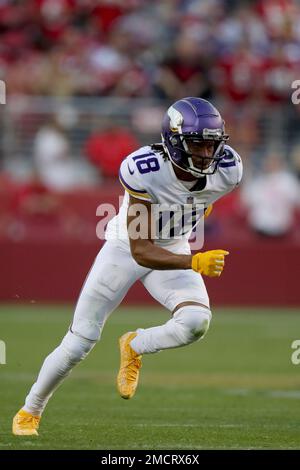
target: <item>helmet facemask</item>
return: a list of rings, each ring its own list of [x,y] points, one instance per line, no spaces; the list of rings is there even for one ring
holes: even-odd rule
[[[202,134],[192,133],[187,134],[175,133],[169,138],[169,144],[173,149],[181,152],[183,158],[180,166],[174,162],[169,152],[170,157],[174,164],[184,171],[191,173],[194,176],[198,178],[202,176],[214,174],[217,169],[219,163],[223,157],[224,153],[224,145],[229,137],[223,133],[222,129],[204,129]],[[201,153],[201,144],[209,142],[212,146],[212,150],[211,155],[207,155],[203,149]],[[199,146],[199,150],[197,150],[197,146]]]

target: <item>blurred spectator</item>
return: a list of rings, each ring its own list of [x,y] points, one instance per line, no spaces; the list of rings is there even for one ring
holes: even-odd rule
[[[248,101],[256,97],[259,87],[259,82],[260,78],[258,74],[261,64],[261,60],[253,52],[247,40],[241,40],[234,50],[224,55],[217,64],[212,73],[216,90],[222,95],[237,103]]]
[[[154,87],[156,94],[161,98],[168,99],[172,101],[187,96],[200,96],[204,98],[209,98],[212,94],[203,57],[201,55],[201,49],[196,39],[189,35],[185,34],[181,34],[177,40],[174,49],[169,56],[161,64],[157,72]]]
[[[275,153],[270,153],[265,160],[263,172],[244,184],[243,201],[248,210],[248,220],[250,225],[255,232],[262,235],[272,237],[280,237],[288,234],[293,227],[294,221],[295,209],[300,206],[300,190],[299,183],[293,174],[286,169],[284,161]]]
[[[94,5],[90,12],[93,17],[95,23],[100,31],[107,34],[110,30],[113,24],[117,19],[123,15],[126,10],[125,2],[116,1],[116,0],[101,2],[90,2],[91,6],[94,3]],[[95,3],[99,3],[96,6]],[[126,2],[127,4],[130,2]]]
[[[71,20],[73,11],[76,7],[76,0],[34,0],[34,6],[39,15],[39,19],[41,24],[41,30],[42,36],[51,41],[58,41],[62,36],[64,32]]]
[[[67,191],[82,185],[86,182],[83,174],[82,175],[78,166],[71,156],[71,148],[66,134],[63,127],[54,119],[39,129],[36,135],[34,142],[34,156],[37,173],[41,181],[48,189],[60,191]]]
[[[255,150],[261,143],[258,123],[259,113],[259,107],[252,103],[245,105],[241,105],[237,108],[232,106],[231,101],[223,106],[222,114],[225,121],[226,130],[230,137],[230,145],[239,150],[240,155],[242,155],[244,164],[251,158]]]
[[[100,129],[94,132],[88,139],[85,145],[85,153],[92,164],[96,166],[101,176],[115,179],[118,175],[120,165],[123,159],[139,147],[139,143],[132,133],[127,129],[115,126],[108,126],[104,129]]]
[[[294,22],[297,18],[295,16],[299,11],[297,7],[297,1],[293,0],[258,0],[254,6],[263,19],[266,30],[268,34],[271,39],[278,39],[283,37],[289,28]]]
[[[49,220],[53,221],[57,216],[59,212],[59,202],[57,196],[52,193],[39,179],[38,175],[36,173],[29,182],[22,184],[15,193],[13,207],[14,205],[14,213],[19,217],[31,219]]]
[[[271,49],[270,54],[264,60],[261,65],[260,80],[261,93],[264,97],[265,101],[272,103],[283,103],[290,100],[291,92],[291,83],[299,77],[300,63],[300,49],[298,53],[298,57],[288,53],[288,45],[281,42],[279,43],[273,43]]]

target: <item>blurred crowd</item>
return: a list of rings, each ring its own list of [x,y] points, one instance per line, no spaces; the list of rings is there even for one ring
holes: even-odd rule
[[[210,98],[220,94],[238,102],[251,98],[262,99],[271,103],[286,100],[290,95],[290,84],[297,76],[300,64],[300,6],[298,0],[263,0],[251,1],[217,0],[106,0],[1,0],[0,5],[0,75],[9,85],[10,93],[42,95],[118,96],[155,96],[172,100],[185,96],[195,95]]]
[[[125,99],[130,109],[132,99],[155,100],[150,113],[133,108],[129,125],[120,124],[105,111],[105,119],[90,127],[85,114],[76,122],[75,110],[71,122],[51,113],[33,125],[30,113],[24,112],[20,120],[20,104],[14,107],[9,123],[1,119],[0,162],[3,168],[7,150],[10,168],[16,155],[30,162],[32,174],[29,180],[20,185],[4,172],[0,173],[0,210],[1,196],[16,188],[11,204],[17,212],[42,216],[57,212],[58,202],[52,194],[115,180],[120,162],[126,155],[145,142],[145,136],[159,135],[159,123],[163,112],[170,103],[185,96],[199,96],[215,102],[224,116],[231,139],[230,144],[237,148],[244,160],[247,174],[240,201],[248,213],[248,222],[256,233],[279,236],[290,230],[294,222],[293,214],[299,203],[300,159],[300,105],[291,103],[292,83],[300,78],[300,3],[296,0],[97,0],[0,0],[0,79],[5,81],[10,102],[22,103],[22,97],[35,96],[58,97],[62,99],[83,98],[98,99],[100,108],[103,99]],[[19,137],[18,128],[30,138],[29,159]],[[265,215],[277,212],[275,222]],[[82,135],[79,148],[76,139]]]

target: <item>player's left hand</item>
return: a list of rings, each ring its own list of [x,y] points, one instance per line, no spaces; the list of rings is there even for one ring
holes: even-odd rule
[[[210,277],[219,277],[224,269],[225,261],[224,257],[230,253],[224,250],[218,249],[220,250],[213,250],[195,254],[192,258],[192,269],[198,273],[206,275]]]

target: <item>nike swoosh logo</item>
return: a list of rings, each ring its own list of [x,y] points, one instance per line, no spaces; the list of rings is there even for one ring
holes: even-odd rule
[[[132,171],[129,166],[127,162],[127,164],[128,170],[131,175],[135,174],[134,173],[134,170]]]

